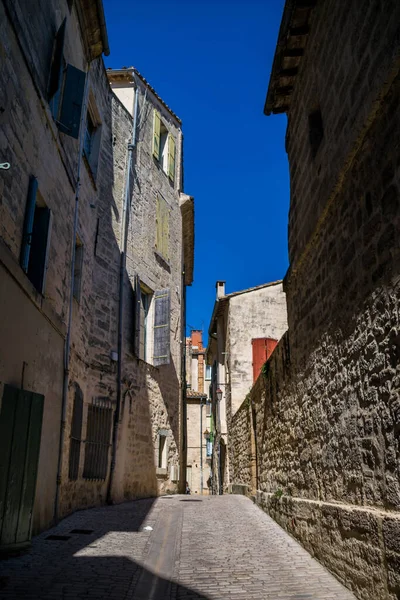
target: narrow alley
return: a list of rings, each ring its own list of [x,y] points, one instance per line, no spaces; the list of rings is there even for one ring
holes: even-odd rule
[[[355,597],[348,591],[269,517],[245,497],[232,495],[195,497],[175,495],[144,500],[78,512],[62,521],[58,526],[34,538],[31,549],[27,554],[0,563],[0,598],[54,600],[82,598],[101,600],[224,599],[253,600],[350,600]]]

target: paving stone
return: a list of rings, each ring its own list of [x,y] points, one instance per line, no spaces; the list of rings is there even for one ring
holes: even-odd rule
[[[244,496],[212,496],[200,504],[181,502],[182,496],[174,496],[170,502],[148,499],[115,506],[82,511],[67,518],[56,527],[34,538],[30,551],[24,555],[0,562],[0,599],[66,600],[70,599],[122,600],[354,600],[354,596],[347,590],[269,517]],[[74,529],[93,529],[93,534],[73,534],[69,540],[62,542],[45,539],[50,535],[63,535]],[[142,530],[149,522],[153,528],[151,532]]]

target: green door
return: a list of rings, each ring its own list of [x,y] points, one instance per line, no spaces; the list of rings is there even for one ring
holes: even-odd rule
[[[33,507],[35,494],[41,434],[44,399],[42,395],[5,385],[1,404],[0,421],[0,551],[22,547],[29,544],[31,536]]]

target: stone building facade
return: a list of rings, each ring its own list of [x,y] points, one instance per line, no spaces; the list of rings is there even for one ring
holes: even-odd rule
[[[85,100],[85,72],[90,72],[86,81],[93,82],[102,70],[101,53],[109,50],[100,3],[49,2],[45,10],[36,2],[11,2],[5,0],[0,3],[1,52],[0,87],[0,144],[1,162],[9,162],[10,168],[0,172],[1,319],[0,330],[0,369],[2,413],[1,423],[10,436],[2,435],[2,465],[10,460],[10,472],[2,471],[2,522],[10,522],[9,532],[2,531],[1,545],[23,543],[30,533],[47,527],[53,521],[57,487],[60,431],[65,377],[65,350],[73,283],[71,275],[74,223],[78,198],[82,210],[78,225],[80,243],[85,243],[90,237],[96,221],[91,204],[95,205],[99,195],[81,159],[79,136],[81,110]],[[73,337],[76,341],[88,325],[83,318],[77,325],[75,313],[72,317]],[[98,186],[103,186],[112,173],[112,166],[106,166]],[[27,522],[23,530],[15,525],[21,516]],[[18,440],[28,439],[27,449],[18,445]],[[29,497],[21,495],[21,486],[29,490]],[[81,180],[78,186],[78,164],[81,164]],[[19,504],[24,507],[24,515],[17,514]],[[13,470],[18,474],[12,489]],[[109,93],[106,85],[98,94],[105,94]],[[90,261],[90,252],[85,253],[85,261]],[[24,460],[28,468],[26,477],[23,468]]]
[[[133,68],[106,71],[116,98],[113,107],[114,123],[125,120],[127,114],[136,127],[128,207],[126,213],[126,275],[124,283],[125,308],[123,326],[122,407],[113,495],[117,500],[183,490],[185,484],[183,403],[184,399],[183,361],[184,353],[184,287],[192,283],[194,238],[193,220],[194,210],[193,198],[183,193],[182,129],[180,120],[157,94],[147,81]],[[124,170],[124,154],[117,158],[117,168]],[[123,204],[121,195],[115,214],[123,215]],[[121,221],[116,218],[115,229],[120,229]]]
[[[395,1],[338,3],[331,1],[286,2],[266,103],[266,113],[286,112],[288,119],[286,139],[291,181],[291,202],[289,218],[289,245],[290,267],[283,284],[287,297],[289,329],[273,353],[252,392],[249,402],[240,408],[242,428],[238,425],[235,436],[249,451],[252,434],[257,456],[257,502],[362,600],[396,600],[400,593],[400,487],[398,430],[399,416],[399,307],[400,223],[399,114],[400,86],[399,37],[400,5]],[[247,426],[251,417],[255,422],[254,427]]]
[[[31,533],[39,532],[70,511],[103,503],[178,490],[181,462],[184,452],[182,353],[185,288],[193,277],[193,198],[182,193],[182,138],[180,121],[138,73],[129,85],[138,94],[136,121],[132,106],[127,108],[110,87],[116,72],[106,73],[101,55],[109,52],[101,2],[52,2],[48,4],[1,1],[0,6],[0,146],[1,162],[10,162],[10,169],[0,171],[0,341],[0,425],[3,457],[0,479],[0,546],[27,543]],[[153,109],[160,115],[160,141],[168,144],[165,165],[154,155]],[[150,296],[148,304],[141,301],[138,285]],[[147,338],[140,325],[147,326]]]
[[[212,441],[212,431],[211,402],[209,396],[209,391],[211,383],[211,367],[205,365],[205,357],[206,349],[203,345],[201,330],[192,330],[190,337],[186,338],[186,417],[187,439],[187,457],[186,480],[192,494],[208,494],[210,489],[211,475]]]
[[[209,342],[207,350],[207,364],[212,366],[212,393],[213,417],[216,429],[213,457],[213,493],[222,493],[229,488],[230,483],[239,483],[236,457],[239,449],[234,439],[230,436],[232,420],[240,407],[245,396],[249,393],[253,383],[253,340],[263,339],[279,340],[287,328],[286,301],[281,280],[225,295],[225,281],[217,281],[216,286],[217,293],[209,328]]]

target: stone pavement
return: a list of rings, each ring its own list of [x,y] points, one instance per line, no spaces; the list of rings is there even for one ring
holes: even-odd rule
[[[59,525],[35,538],[28,554],[0,561],[0,598],[10,600],[28,599],[53,600],[89,599],[96,600],[202,600],[234,599],[239,600],[354,600],[354,596],[344,588],[316,561],[264,513],[243,496],[167,496],[156,499],[141,500],[112,507],[105,507],[78,512],[62,521]]]

